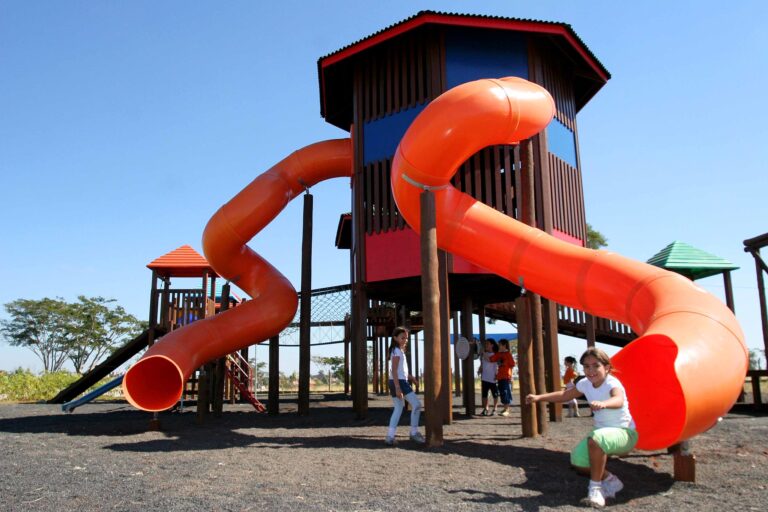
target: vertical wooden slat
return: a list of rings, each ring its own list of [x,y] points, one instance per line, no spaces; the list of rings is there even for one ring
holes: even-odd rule
[[[480,201],[483,201],[482,174],[482,170],[480,156],[477,152],[471,159],[470,167],[472,170],[474,197]]]
[[[494,184],[494,208],[501,212],[505,211],[502,198],[502,182],[503,178],[501,172],[500,153],[502,150],[500,146],[495,146],[492,151],[493,157],[493,164],[492,164]],[[506,169],[505,172],[509,172]]]
[[[269,339],[269,375],[268,396],[267,411],[268,415],[279,415],[279,335]]]
[[[436,230],[436,215],[434,194],[428,190],[421,193],[420,201],[421,215],[420,219],[421,229],[422,306],[423,312],[425,356],[425,383],[424,390],[426,438],[429,447],[438,447],[443,445],[443,412],[440,407],[440,391],[442,387],[441,344],[439,337],[440,329],[440,296],[438,254]]]
[[[300,343],[299,354],[299,379],[298,402],[298,414],[305,415],[309,412],[310,348],[311,302],[312,278],[312,242],[313,220],[313,195],[307,192],[304,196],[302,244],[300,313],[299,339]]]
[[[382,231],[389,231],[391,224],[393,202],[392,199],[392,193],[390,183],[389,167],[383,160],[380,164],[381,177],[382,197],[382,206],[381,210],[382,214]]]

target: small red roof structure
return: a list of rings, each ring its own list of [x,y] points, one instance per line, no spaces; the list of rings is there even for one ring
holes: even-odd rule
[[[216,276],[217,274],[206,259],[189,245],[184,245],[154,260],[147,265],[148,268],[156,272],[159,277],[202,277],[207,272],[211,276]]]

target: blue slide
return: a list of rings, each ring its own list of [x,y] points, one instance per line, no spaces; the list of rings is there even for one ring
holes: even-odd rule
[[[65,403],[61,406],[63,412],[72,413],[75,409],[81,405],[89,402],[118,386],[122,383],[124,375],[121,375],[113,380],[86,394],[80,398]]]

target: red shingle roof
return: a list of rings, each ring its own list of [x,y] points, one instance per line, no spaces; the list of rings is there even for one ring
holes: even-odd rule
[[[154,260],[147,265],[148,268],[157,272],[159,276],[172,277],[202,277],[206,270],[211,274],[215,275],[215,272],[207,260],[189,245],[184,245]]]

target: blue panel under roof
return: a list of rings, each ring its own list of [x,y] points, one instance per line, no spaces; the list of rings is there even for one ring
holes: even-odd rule
[[[528,63],[525,39],[522,34],[474,29],[458,28],[447,31],[445,43],[446,53],[446,90],[463,83],[484,78],[500,78],[508,76],[515,76],[528,79]]]
[[[549,151],[574,168],[577,168],[576,145],[574,134],[569,128],[556,119],[553,119],[546,129],[547,137],[547,142]]]
[[[365,166],[369,163],[393,157],[397,146],[408,128],[420,112],[425,108],[426,103],[412,108],[403,110],[397,113],[365,123],[363,127],[364,151],[363,160]]]

